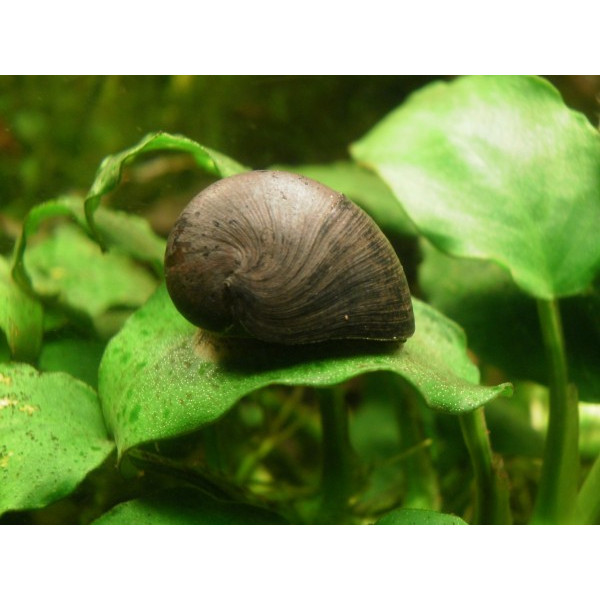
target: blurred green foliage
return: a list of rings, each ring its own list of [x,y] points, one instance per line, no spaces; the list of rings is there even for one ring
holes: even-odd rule
[[[20,219],[33,204],[63,194],[86,190],[101,159],[105,156],[135,143],[147,132],[161,130],[186,135],[256,168],[265,167],[274,162],[300,163],[328,161],[347,157],[346,146],[367,130],[387,112],[400,103],[408,93],[430,81],[433,77],[309,76],[0,76],[0,207]]]
[[[32,205],[64,194],[85,193],[102,158],[137,142],[146,132],[162,130],[185,135],[232,157],[251,168],[264,168],[274,163],[293,165],[324,163],[348,158],[348,144],[360,137],[415,90],[440,77],[432,76],[174,76],[0,76],[0,253],[9,252],[19,223]],[[179,194],[187,199],[206,183],[190,161],[174,158],[141,172],[131,187],[125,182],[120,192],[119,204],[131,210],[144,211],[159,234],[168,231],[173,214],[160,208],[149,215],[153,201],[161,199],[178,211],[182,204],[176,202]],[[598,114],[596,96],[600,90],[600,78],[593,76],[557,76],[549,78],[560,90],[568,104],[584,112],[595,124]],[[178,178],[174,185],[169,179],[174,173]]]

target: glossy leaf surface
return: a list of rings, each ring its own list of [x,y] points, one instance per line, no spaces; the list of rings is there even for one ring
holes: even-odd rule
[[[600,135],[584,116],[567,108],[556,89],[542,78],[519,76],[462,77],[451,83],[435,83],[414,94],[408,101],[385,118],[351,149],[355,159],[374,168],[389,185],[421,233],[444,252],[464,257],[491,259],[509,270],[516,284],[528,294],[544,299],[580,294],[589,286],[600,268],[600,239],[597,229],[600,218]]]
[[[417,332],[405,345],[358,342],[330,343],[297,347],[283,347],[261,343],[254,340],[220,340],[202,333],[180,316],[172,304],[165,289],[162,285],[145,306],[130,318],[120,333],[110,341],[101,364],[99,374],[99,392],[108,425],[115,437],[120,452],[143,442],[176,436],[195,430],[220,418],[242,397],[253,391],[273,384],[315,386],[331,386],[364,373],[381,370],[394,371],[413,385],[431,408],[452,413],[470,411],[498,395],[511,393],[510,384],[504,384],[491,388],[478,386],[479,373],[466,354],[465,339],[460,329],[436,311],[418,301],[414,302]]]

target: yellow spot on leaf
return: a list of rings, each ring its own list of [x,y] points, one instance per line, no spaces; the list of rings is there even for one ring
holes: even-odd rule
[[[13,407],[18,405],[18,401],[14,400],[11,399],[7,397],[2,397],[4,398],[0,398],[0,410],[1,410],[8,407]]]
[[[22,405],[24,406],[19,406],[18,409],[19,411],[28,414],[30,417],[36,410],[37,412],[38,408],[27,404]]]
[[[8,466],[10,458],[14,453],[10,451],[3,455],[0,455],[0,468],[4,468],[4,469],[8,468]]]
[[[9,385],[12,383],[12,380],[10,376],[7,376],[1,373],[0,374],[0,384],[4,384]]]
[[[67,274],[67,270],[63,267],[53,267],[50,271],[50,275],[52,279],[56,280],[60,280],[64,278]]]
[[[19,405],[19,401],[12,399],[8,397],[0,398],[0,410],[11,407],[16,407],[19,411],[24,413],[30,416],[35,412],[39,410],[39,406],[34,406],[26,404]]]

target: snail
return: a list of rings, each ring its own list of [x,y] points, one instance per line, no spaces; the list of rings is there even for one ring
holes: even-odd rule
[[[360,339],[403,342],[414,333],[414,319],[410,293],[403,269],[390,243],[368,215],[341,194],[312,179],[283,171],[253,171],[221,179],[195,196],[179,216],[168,238],[165,260],[166,285],[174,305],[185,318],[200,328],[225,335],[253,337],[266,342],[291,345],[345,339]]]

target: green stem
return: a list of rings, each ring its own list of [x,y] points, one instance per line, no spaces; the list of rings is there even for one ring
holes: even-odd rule
[[[565,349],[559,309],[557,301],[537,300],[538,312],[549,370],[550,392],[549,417],[540,483],[532,523],[539,524],[558,524],[572,522],[576,499],[579,470],[578,431],[579,425],[577,395],[569,390]]]
[[[322,443],[323,455],[321,485],[322,501],[319,515],[322,522],[343,524],[349,522],[349,500],[353,485],[353,455],[349,438],[348,415],[343,390],[337,387],[318,389],[317,391],[322,427]]]
[[[404,465],[407,481],[407,487],[403,508],[416,508],[434,510],[440,510],[440,497],[439,486],[435,470],[432,463],[429,445],[423,443],[427,440],[415,392],[406,384],[397,404],[397,417],[403,450],[414,448],[419,449],[407,455],[404,460]]]
[[[476,507],[474,519],[475,524],[507,524],[511,522],[506,481],[501,462],[495,461],[492,452],[483,408],[479,408],[474,411],[460,415],[459,419],[463,435],[471,460],[474,472],[476,489]]]
[[[578,497],[577,512],[578,521],[583,524],[600,524],[600,454],[596,459],[591,469],[587,475]]]

